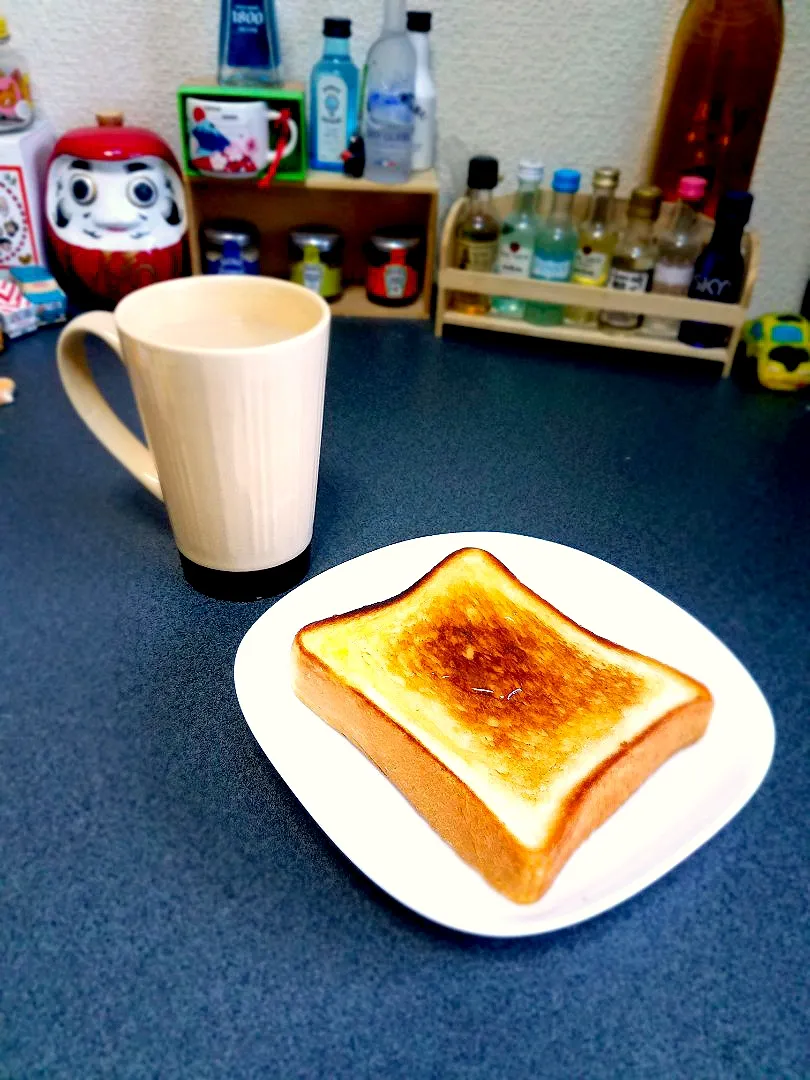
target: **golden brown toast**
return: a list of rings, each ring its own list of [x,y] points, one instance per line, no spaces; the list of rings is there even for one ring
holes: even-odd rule
[[[489,552],[467,547],[450,555],[408,590],[389,600],[311,624],[298,631],[293,646],[294,689],[299,699],[366,753],[449,844],[496,888],[514,901],[529,903],[541,897],[577,846],[618,808],[661,763],[704,733],[713,704],[705,686],[663,664],[607,641],[582,628],[530,590]]]

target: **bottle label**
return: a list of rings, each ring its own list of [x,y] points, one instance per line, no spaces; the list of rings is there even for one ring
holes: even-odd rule
[[[483,272],[492,272],[496,260],[498,246],[496,241],[471,241],[463,239],[459,242],[458,257],[458,268],[467,270]]]
[[[609,267],[609,257],[607,252],[595,251],[587,247],[578,250],[573,263],[572,282],[579,284],[593,286],[603,286],[608,279]]]
[[[272,68],[278,63],[279,56],[271,57],[270,35],[265,20],[264,0],[232,0],[230,7],[227,59],[227,65],[236,68]],[[277,52],[277,45],[274,39],[274,51]],[[273,34],[274,28],[269,29]]]
[[[693,264],[681,264],[668,262],[660,259],[655,268],[653,278],[654,285],[664,287],[668,290],[686,293],[692,280]]]
[[[645,270],[637,271],[620,269],[615,267],[611,269],[608,284],[610,288],[631,292],[647,292],[651,281],[651,270]]]
[[[342,162],[341,155],[346,148],[348,137],[347,127],[348,107],[348,90],[344,80],[330,73],[317,75],[315,82],[316,159],[320,162],[338,164]]]
[[[713,278],[697,275],[692,283],[690,294],[693,298],[707,299],[721,302],[732,303],[736,300],[734,285],[730,279],[720,278]]]
[[[238,248],[234,251],[229,251],[226,244],[221,253],[213,250],[205,253],[203,263],[203,273],[208,274],[244,274],[255,275],[259,274],[259,266],[258,253],[253,250],[241,251]]]
[[[532,276],[540,280],[564,282],[570,278],[573,261],[571,257],[549,258],[535,255],[532,267]]]
[[[528,278],[531,272],[532,260],[532,248],[515,240],[502,239],[500,246],[496,266],[496,272],[506,277],[517,278]]]
[[[405,264],[392,262],[382,266],[372,266],[368,267],[366,282],[368,291],[372,295],[383,299],[398,300],[417,297],[418,289],[418,275],[414,268]]]
[[[414,117],[414,96],[412,91],[393,86],[379,88],[369,92],[367,104],[368,120],[372,125],[385,128],[392,127],[403,129],[404,136],[407,140],[411,139]]]

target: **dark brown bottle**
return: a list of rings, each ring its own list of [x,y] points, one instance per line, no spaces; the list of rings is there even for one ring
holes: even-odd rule
[[[783,40],[783,13],[781,0],[688,0],[674,39],[652,152],[650,179],[663,189],[665,201],[675,201],[681,175],[703,175],[709,183],[704,211],[713,217],[718,199],[728,189],[748,190],[778,69]]]

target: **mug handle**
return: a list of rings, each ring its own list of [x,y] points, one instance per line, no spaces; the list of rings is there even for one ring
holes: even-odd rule
[[[124,364],[120,340],[113,315],[103,311],[93,311],[78,316],[61,332],[57,345],[57,365],[64,388],[72,405],[89,429],[109,452],[158,499],[163,499],[155,462],[151,451],[117,416],[103,397],[92,375],[83,342],[88,334],[94,335],[106,343]]]
[[[298,140],[298,125],[291,117],[287,122],[290,132],[290,137],[283,151],[282,158],[283,159],[290,155],[296,148]],[[267,113],[267,119],[273,123],[280,118],[281,113],[274,109],[268,108]],[[268,150],[268,162],[272,162],[276,151]]]

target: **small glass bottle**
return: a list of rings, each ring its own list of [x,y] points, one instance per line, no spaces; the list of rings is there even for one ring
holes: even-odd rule
[[[618,238],[618,231],[613,220],[614,198],[620,177],[620,171],[612,167],[600,167],[595,170],[593,176],[593,193],[589,215],[579,230],[578,247],[572,269],[571,282],[587,286],[604,287],[607,283],[611,264]],[[570,306],[565,309],[564,322],[569,326],[598,327],[598,309],[578,306]]]
[[[313,68],[310,85],[310,164],[315,170],[343,171],[343,154],[357,125],[359,74],[350,57],[349,44],[351,33],[351,20],[344,18],[328,18],[323,23],[324,46],[323,55]]]
[[[281,55],[274,0],[221,0],[218,82],[225,85],[279,85],[282,81]]]
[[[553,199],[549,216],[538,228],[533,257],[531,277],[538,280],[564,282],[569,280],[577,247],[577,230],[572,218],[574,196],[579,189],[581,176],[577,170],[564,168],[555,171],[552,183]],[[531,302],[526,305],[525,320],[536,325],[558,325],[562,322],[563,308],[558,304]]]
[[[5,18],[0,18],[0,81],[3,85],[2,102],[0,106],[0,133],[22,130],[32,123],[34,113],[30,87],[29,69],[25,58],[21,52],[10,45],[11,38]]]
[[[642,186],[633,190],[629,203],[627,224],[618,241],[608,281],[608,288],[631,292],[649,292],[657,253],[653,229],[660,212],[662,197],[661,189],[655,186]],[[630,331],[638,329],[643,321],[642,315],[625,311],[601,311],[600,324],[606,328]]]
[[[417,62],[415,50],[406,30],[405,0],[384,0],[384,16],[382,33],[369,49],[364,76],[363,131],[365,146],[365,178],[380,183],[403,183],[408,180],[412,167],[414,119],[414,100]]]
[[[753,197],[749,192],[732,191],[724,194],[718,205],[714,232],[708,244],[696,261],[693,278],[688,293],[690,298],[733,304],[740,299],[745,276],[745,264],[741,249],[742,235],[750,215]],[[689,345],[706,348],[727,346],[731,333],[730,328],[717,324],[685,321],[681,324],[679,340]]]
[[[412,166],[413,171],[422,171],[433,167],[435,161],[437,132],[436,125],[437,93],[431,65],[430,34],[432,23],[432,13],[428,11],[407,11],[407,31],[416,56]]]
[[[700,210],[707,186],[706,178],[697,176],[683,176],[679,184],[678,199],[670,226],[659,235],[658,245],[659,255],[653,274],[652,292],[660,295],[677,296],[686,296],[692,279],[695,262],[704,243],[704,231],[700,216]],[[680,326],[680,320],[648,315],[642,324],[641,333],[647,336],[676,340]]]
[[[498,255],[495,268],[497,273],[510,278],[528,278],[530,274],[536,233],[539,223],[536,211],[537,192],[543,180],[544,168],[542,163],[531,161],[521,161],[518,170],[518,190],[516,194],[514,208],[505,218],[501,231]],[[526,301],[508,296],[492,297],[491,308],[493,314],[509,318],[522,319],[525,314]]]
[[[476,272],[492,272],[496,261],[500,231],[500,225],[492,206],[492,192],[498,182],[498,160],[488,155],[479,155],[469,159],[466,204],[462,209],[456,227],[456,247],[454,261],[456,267]],[[490,310],[490,296],[467,292],[454,292],[450,304],[455,310],[472,315],[484,315]]]

